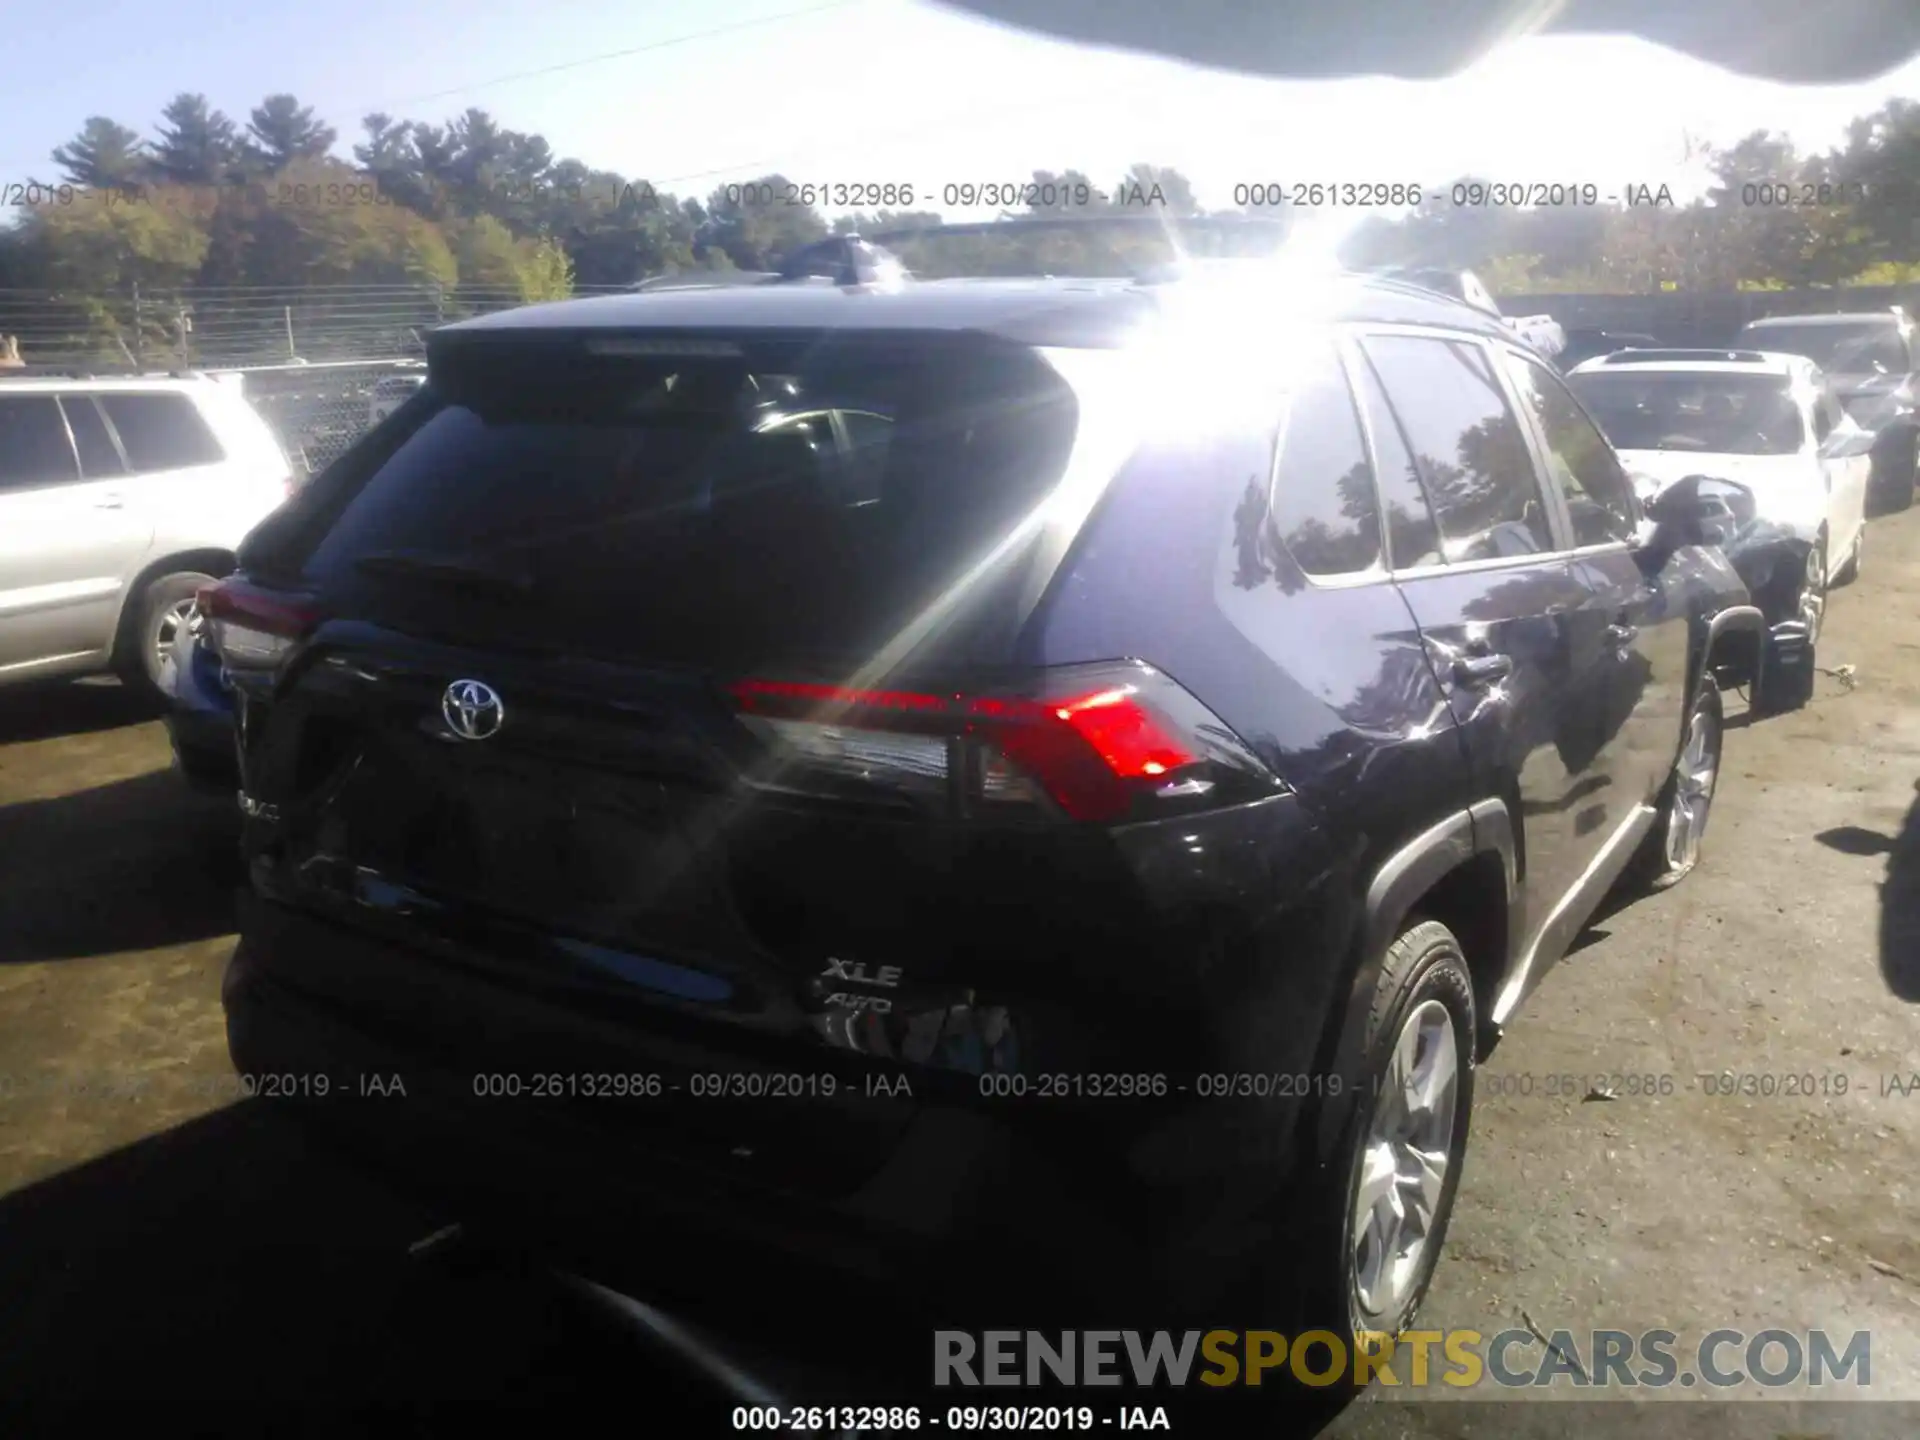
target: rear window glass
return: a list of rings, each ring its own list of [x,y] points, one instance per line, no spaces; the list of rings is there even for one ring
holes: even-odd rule
[[[452,360],[435,371],[428,408],[373,473],[349,493],[301,568],[329,587],[362,588],[368,555],[422,555],[516,575],[533,587],[528,606],[567,644],[700,662],[800,652],[866,656],[897,634],[1022,522],[1058,482],[1075,436],[1072,391],[1037,354],[1012,346],[876,351],[823,342],[796,352],[728,358],[555,361],[504,352]],[[387,575],[383,603],[433,606],[432,585],[399,583]]]
[[[218,463],[226,456],[189,397],[175,393],[105,393],[97,398],[119,436],[130,466],[136,473],[158,471]]]
[[[1824,369],[1838,373],[1907,372],[1913,361],[1897,325],[1890,322],[1836,322],[1831,324],[1775,325],[1756,323],[1742,331],[1738,344],[1770,352],[1793,354],[1809,358]]]
[[[1806,439],[1799,403],[1785,377],[1701,371],[1621,371],[1572,376],[1569,383],[1617,449],[1752,455],[1785,455],[1797,453]]]

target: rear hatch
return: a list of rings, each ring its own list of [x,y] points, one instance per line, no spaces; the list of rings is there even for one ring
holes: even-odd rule
[[[1090,408],[1042,351],[983,338],[891,340],[845,334],[763,344],[715,337],[594,342],[563,338],[458,340],[436,350],[427,404],[298,502],[244,557],[251,573],[212,606],[228,662],[262,700],[245,742],[255,876],[265,893],[560,1001],[761,1059],[880,1057],[976,1094],[981,1071],[1086,1066],[1156,1020],[1145,967],[1128,963],[1153,931],[1107,825],[1235,799],[1260,776],[1246,748],[1165,677],[1133,662],[1040,673],[1011,666],[1021,628],[1100,485],[1062,485],[1082,468]]]

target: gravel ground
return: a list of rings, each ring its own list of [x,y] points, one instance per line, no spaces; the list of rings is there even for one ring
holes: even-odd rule
[[[1706,861],[1682,887],[1604,915],[1528,1003],[1483,1071],[1464,1186],[1424,1324],[1478,1329],[1677,1331],[1679,1354],[1712,1329],[1872,1331],[1872,1387],[1821,1406],[1805,1387],[1731,1392],[1756,1403],[1708,1403],[1705,1386],[1605,1400],[1559,1386],[1540,1399],[1451,1391],[1420,1405],[1377,1386],[1327,1433],[1371,1440],[1510,1435],[1909,1436],[1920,1434],[1920,1245],[1913,1224],[1920,1125],[1920,1073],[1920,670],[1920,510],[1875,522],[1862,580],[1835,595],[1820,660],[1830,673],[1806,712],[1747,727],[1735,715]],[[91,683],[0,695],[0,1296],[0,1424],[14,1434],[94,1433],[136,1393],[147,1421],[188,1418],[199,1434],[444,1433],[477,1421],[532,1420],[567,1431],[613,1404],[670,1434],[719,1432],[726,1404],[659,1365],[539,1277],[497,1263],[409,1264],[405,1246],[440,1223],[313,1151],[231,1090],[218,997],[235,877],[213,862],[226,809],[190,799],[168,771],[164,731],[117,686]],[[1717,1094],[1721,1072],[1752,1078],[1753,1094]],[[1515,1366],[1537,1365],[1539,1346],[1514,1348]]]

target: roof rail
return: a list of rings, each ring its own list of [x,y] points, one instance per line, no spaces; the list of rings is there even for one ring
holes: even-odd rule
[[[108,364],[98,366],[46,364],[30,364],[0,368],[0,381],[12,379],[63,379],[86,380],[113,379],[209,379],[208,372],[198,368],[146,369]]]
[[[783,259],[777,277],[780,283],[789,283],[828,277],[839,286],[896,285],[911,278],[905,267],[892,252],[853,233],[830,237],[798,248]]]
[[[628,287],[632,292],[650,292],[717,288],[770,283],[781,279],[778,271],[722,271],[706,272],[696,271],[676,273],[646,278]]]
[[[1096,213],[1078,216],[1020,216],[990,221],[941,223],[898,227],[863,236],[856,234],[837,236],[799,248],[785,259],[779,275],[786,282],[822,277],[830,266],[834,283],[844,285],[882,283],[912,277],[889,247],[934,237],[1105,230],[1155,232],[1178,241],[1189,236],[1215,234],[1263,234],[1283,239],[1288,227],[1285,221],[1252,216],[1170,218],[1159,214]]]
[[[1176,237],[1188,234],[1286,232],[1289,224],[1283,220],[1252,216],[1211,216],[1170,218],[1159,214],[1113,213],[1096,212],[1082,215],[1059,215],[1021,216],[981,222],[955,222],[902,227],[879,232],[870,237],[875,243],[890,243],[933,235],[965,235],[998,234],[1016,230],[1031,231],[1113,228],[1122,230],[1149,229]]]
[[[1723,362],[1761,364],[1767,363],[1767,355],[1755,350],[1655,348],[1639,349],[1628,348],[1606,355],[1604,363],[1611,365],[1682,362]]]

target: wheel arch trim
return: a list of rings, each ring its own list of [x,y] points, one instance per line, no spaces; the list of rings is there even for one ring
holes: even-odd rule
[[[110,660],[116,664],[127,658],[121,649],[130,615],[134,614],[149,585],[163,575],[197,570],[201,573],[210,573],[194,562],[215,561],[224,567],[213,577],[218,579],[232,573],[236,565],[234,551],[218,546],[206,546],[172,551],[143,565],[122,589],[108,648]]]
[[[1506,801],[1492,797],[1453,812],[1399,844],[1374,868],[1365,889],[1344,985],[1339,986],[1320,1054],[1320,1067],[1327,1075],[1340,1074],[1363,1049],[1366,1026],[1375,1004],[1382,959],[1420,899],[1442,879],[1477,857],[1495,856],[1500,862],[1509,921],[1517,892],[1518,858],[1512,816]],[[1321,1106],[1316,1121],[1305,1136],[1312,1164],[1323,1164],[1337,1142],[1346,1106]],[[1499,974],[1510,966],[1510,956],[1490,957]],[[1506,926],[1511,948],[1512,923]]]

